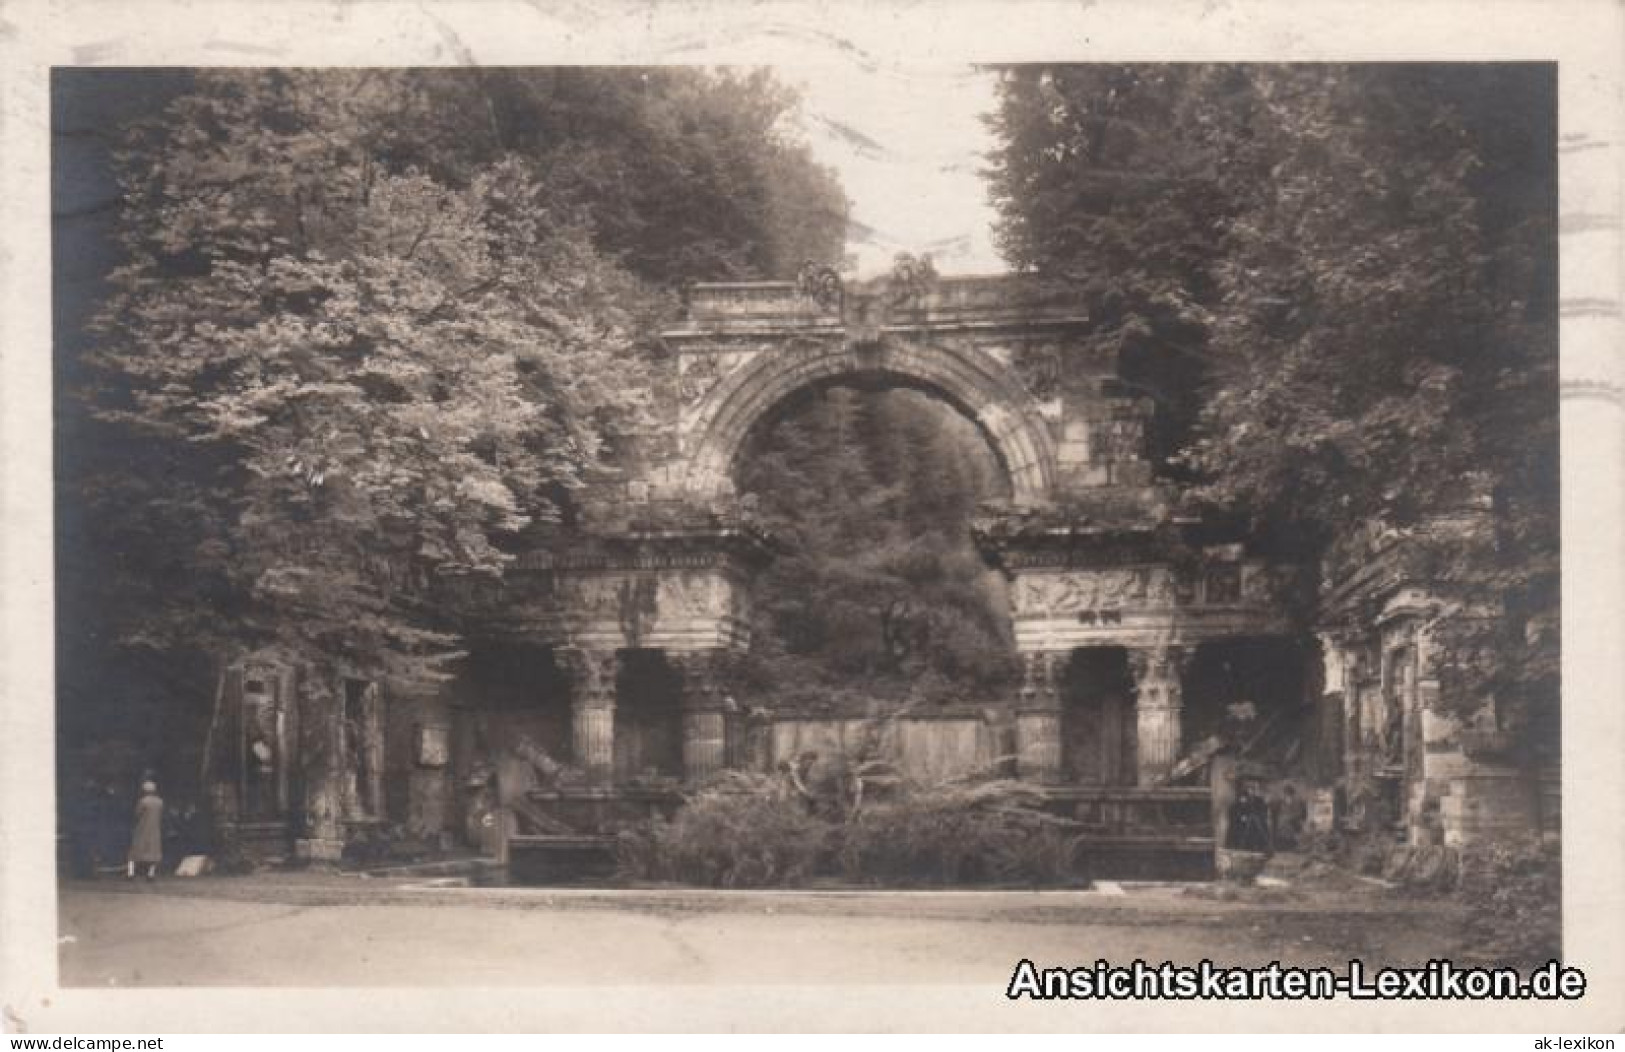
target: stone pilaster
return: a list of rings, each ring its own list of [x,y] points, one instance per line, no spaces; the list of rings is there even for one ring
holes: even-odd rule
[[[1347,695],[1350,691],[1350,684],[1354,660],[1340,635],[1330,632],[1318,632],[1317,637],[1320,647],[1321,675],[1321,690],[1324,695],[1339,694]]]
[[[727,765],[727,715],[723,692],[719,685],[717,664],[719,653],[710,649],[669,654],[668,659],[681,672],[683,681],[683,733],[682,746],[684,777],[690,783],[701,782],[713,776]]]
[[[342,713],[343,699],[325,679],[301,674],[299,689],[304,766],[303,775],[303,835],[295,841],[295,855],[302,861],[326,863],[339,861],[344,847],[344,772],[341,759],[345,754]]]
[[[1347,775],[1350,769],[1350,755],[1356,743],[1352,720],[1358,719],[1358,695],[1354,684],[1355,656],[1342,633],[1320,632],[1316,634],[1319,647],[1319,678],[1320,696],[1317,701],[1320,722],[1319,739],[1314,751],[1317,776],[1328,782]]]
[[[1158,785],[1168,774],[1178,760],[1182,746],[1182,675],[1194,648],[1160,644],[1148,647],[1134,648],[1129,651],[1130,666],[1136,681],[1137,753],[1137,781],[1140,786]]]
[[[1064,652],[1030,652],[1023,654],[1023,676],[1015,717],[1015,728],[1018,777],[1023,780],[1051,784],[1061,781],[1061,715],[1058,686],[1060,670],[1070,653]]]
[[[1368,648],[1357,641],[1344,641],[1345,726],[1344,743],[1344,777],[1351,784],[1358,782],[1367,774],[1375,762],[1372,751],[1375,747],[1374,742],[1368,743],[1367,739],[1370,728],[1367,710],[1371,692],[1376,689],[1375,662],[1370,656]]]
[[[572,708],[572,741],[574,762],[584,770],[591,783],[605,786],[612,781],[614,762],[614,722],[618,660],[615,651],[564,648],[554,652],[557,663],[568,671],[573,681]]]

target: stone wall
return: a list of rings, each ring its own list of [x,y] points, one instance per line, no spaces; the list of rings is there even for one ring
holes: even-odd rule
[[[904,777],[925,785],[993,771],[1005,749],[999,726],[977,717],[934,717],[912,718],[907,716],[888,720],[794,718],[774,720],[770,732],[771,748],[767,758],[771,769],[811,752],[824,760],[878,758],[893,763]]]

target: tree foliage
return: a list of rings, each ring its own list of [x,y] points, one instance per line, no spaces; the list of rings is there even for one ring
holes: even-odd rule
[[[477,92],[492,153],[514,152],[536,160],[541,177],[556,195],[591,214],[596,245],[639,276],[669,287],[697,281],[786,278],[804,261],[839,262],[844,246],[848,202],[831,172],[812,161],[805,145],[787,136],[783,120],[796,104],[796,95],[763,69],[703,71],[678,67],[626,68],[558,67],[539,71],[487,70],[464,86]]]
[[[547,524],[616,434],[645,410],[646,335],[671,304],[670,288],[685,280],[768,274],[791,256],[831,256],[840,240],[845,203],[830,175],[776,128],[793,99],[763,74],[581,69],[552,71],[209,71],[131,135],[121,158],[123,259],[98,319],[92,383],[81,394],[99,425],[76,483],[95,507],[96,549],[125,554],[104,597],[121,608],[123,639],[162,648],[204,647],[223,653],[270,646],[365,677],[432,678],[459,640],[426,600],[433,581],[447,574],[499,574],[519,533]]]
[[[1507,714],[1555,699],[1557,594],[1554,92],[1550,70],[1531,66],[1090,66],[1016,69],[1004,73],[994,127],[1002,142],[992,173],[1003,248],[1016,265],[1057,276],[1077,291],[1130,376],[1157,377],[1169,471],[1195,480],[1197,497],[1342,576],[1370,556],[1371,532],[1404,536],[1419,567],[1455,604],[1434,626],[1446,645],[1445,705],[1465,714],[1496,697]]]
[[[1007,606],[998,577],[986,568],[969,540],[969,522],[978,502],[996,495],[1004,483],[987,443],[971,424],[918,392],[835,387],[814,393],[759,435],[741,478],[741,488],[758,496],[763,521],[790,549],[764,573],[753,594],[759,625],[752,658],[773,697],[862,713],[871,702],[977,702],[996,695],[1010,675]]]

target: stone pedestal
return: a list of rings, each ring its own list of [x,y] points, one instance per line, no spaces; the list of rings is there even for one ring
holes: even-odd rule
[[[337,838],[301,838],[294,841],[296,859],[302,862],[313,863],[339,863],[343,858],[344,840]]]
[[[1535,793],[1529,777],[1517,768],[1479,765],[1469,773],[1451,780],[1448,794],[1441,799],[1440,806],[1444,843],[1449,846],[1458,847],[1487,839],[1506,839],[1530,833],[1536,828]]]
[[[1023,679],[1015,716],[1015,735],[1018,779],[1045,784],[1059,783],[1062,778],[1061,736],[1061,713],[1057,686],[1061,664],[1069,654],[1063,652],[1031,652],[1023,655]]]
[[[719,686],[716,666],[717,654],[713,651],[694,651],[669,654],[668,658],[681,672],[683,679],[683,728],[682,749],[684,777],[691,784],[707,780],[725,768],[727,763],[727,729],[726,706]]]
[[[614,724],[617,657],[614,651],[570,648],[557,651],[555,657],[558,664],[569,671],[574,682],[571,711],[573,756],[575,763],[583,769],[592,785],[607,785],[612,781],[614,761]]]
[[[1182,746],[1182,674],[1190,656],[1190,648],[1168,645],[1131,649],[1128,657],[1136,682],[1137,783],[1142,786],[1153,786],[1161,783],[1179,759]]]

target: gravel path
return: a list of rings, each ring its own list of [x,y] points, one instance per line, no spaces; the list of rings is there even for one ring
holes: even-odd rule
[[[140,885],[85,883],[64,886],[60,900],[61,980],[67,986],[481,986],[624,983],[1006,983],[1017,960],[1029,957],[1041,966],[1144,959],[1150,962],[1317,963],[1340,968],[1353,956],[1374,964],[1424,961],[1454,949],[1460,918],[1450,910],[1375,887],[1251,889],[1231,893],[1206,886],[1106,886],[1091,892],[716,892],[693,890],[563,890],[447,887],[420,881],[291,874]]]

